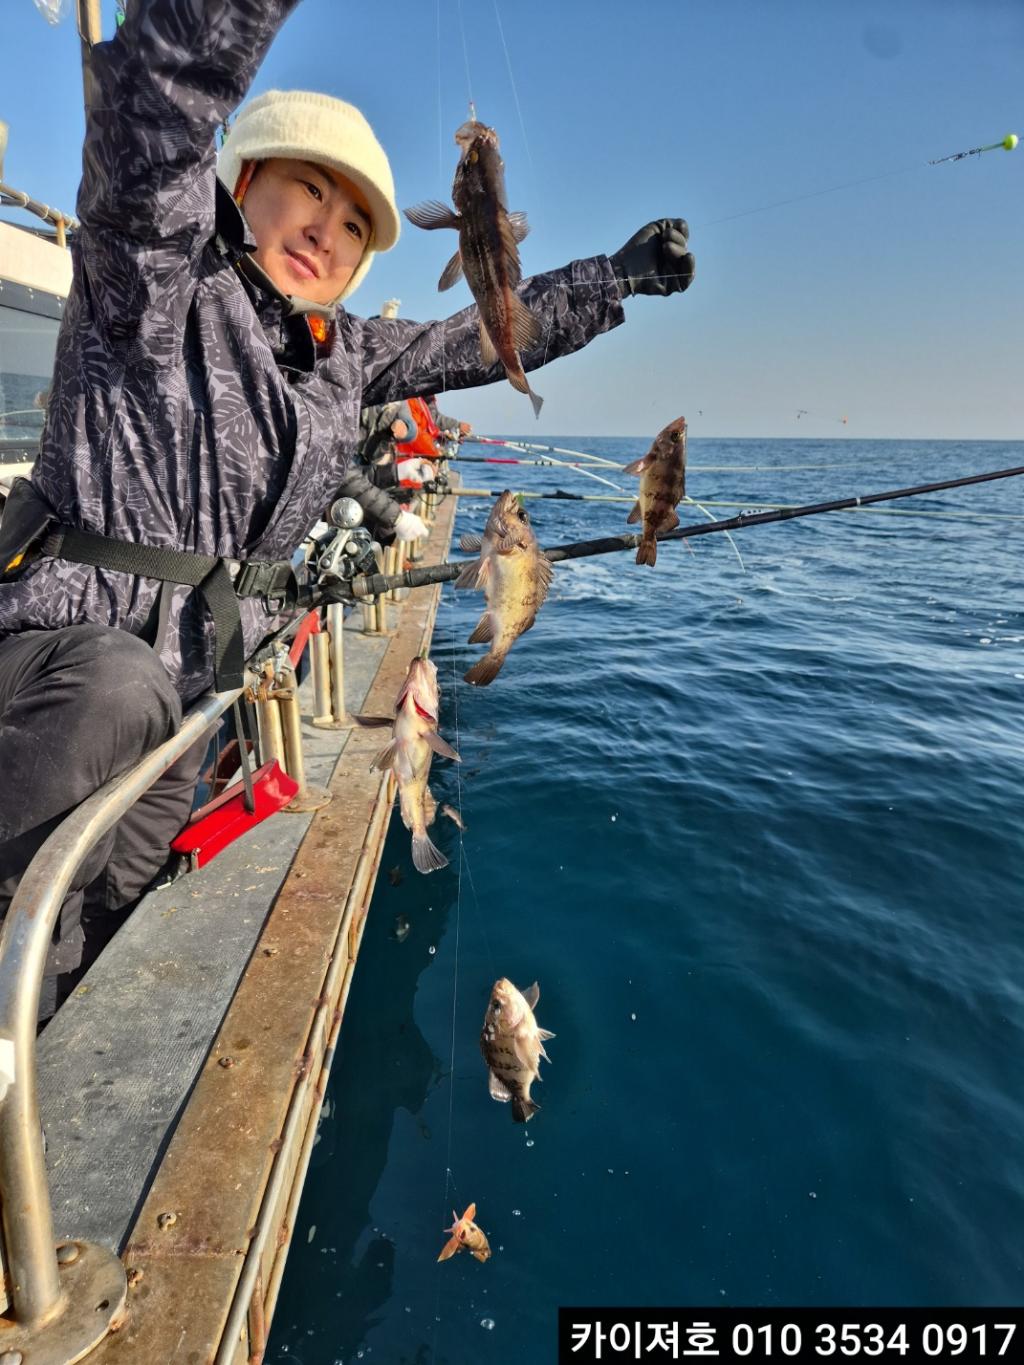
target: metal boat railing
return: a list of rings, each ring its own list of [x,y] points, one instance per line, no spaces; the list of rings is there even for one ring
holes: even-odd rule
[[[286,809],[313,810],[330,800],[330,794],[305,783],[296,671],[303,651],[309,649],[314,708],[313,725],[340,730],[351,725],[344,703],[344,607],[333,602],[322,613],[312,612],[283,628],[250,662],[244,688],[207,694],[188,712],[175,736],[85,800],[45,841],[24,873],[0,931],[0,1259],[10,1305],[2,1319],[2,1362],[24,1358],[47,1365],[80,1359],[118,1325],[128,1287],[123,1263],[113,1252],[93,1242],[56,1242],[38,1106],[36,1066],[37,1018],[47,952],[62,903],[77,872],[94,846],[177,759],[212,730],[244,694],[257,701],[261,760],[274,756],[300,789]],[[369,607],[368,635],[388,632],[382,599]],[[413,548],[402,543],[388,553],[396,567]],[[416,501],[428,521],[434,519],[434,498]],[[281,739],[280,751],[266,736],[269,722]]]
[[[60,908],[75,875],[92,848],[174,762],[211,730],[243,690],[207,694],[189,711],[176,735],[84,801],[46,840],[23,875],[0,933],[0,1040],[7,1054],[7,1088],[0,1102],[0,1191],[4,1258],[14,1326],[4,1334],[4,1348],[18,1347],[15,1338],[31,1333],[36,1360],[40,1337],[61,1338],[62,1353],[52,1359],[76,1359],[100,1340],[123,1307],[126,1288],[124,1268],[114,1253],[93,1244],[69,1243],[56,1247],[37,1098],[36,1067],[37,1016],[47,952]],[[81,1277],[86,1292],[103,1283],[98,1303],[89,1302],[83,1327],[89,1339],[78,1339],[73,1325],[78,1296],[70,1293],[64,1268],[90,1262],[89,1278]]]

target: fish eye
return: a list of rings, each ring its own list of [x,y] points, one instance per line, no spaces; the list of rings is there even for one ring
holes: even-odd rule
[[[528,522],[528,515],[525,508],[518,508],[518,514],[520,521],[524,522]]]
[[[492,1004],[492,1011],[496,1013],[500,1012],[502,1007],[500,1001],[494,1001]]]

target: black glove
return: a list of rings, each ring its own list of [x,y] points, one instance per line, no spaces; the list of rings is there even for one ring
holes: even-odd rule
[[[610,259],[617,280],[624,294],[642,294],[664,296],[685,290],[693,280],[695,269],[694,256],[687,251],[688,225],[683,219],[661,219],[650,223],[641,229]]]

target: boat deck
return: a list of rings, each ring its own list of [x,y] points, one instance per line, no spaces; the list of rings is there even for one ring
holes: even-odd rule
[[[98,1361],[240,1361],[261,1357],[393,803],[393,777],[369,769],[382,743],[379,730],[317,730],[304,717],[307,777],[332,791],[333,802],[312,816],[279,812],[202,869],[146,897],[39,1040],[40,1099],[57,1236],[101,1242],[122,1253],[130,1274],[127,1325],[89,1357]],[[430,646],[440,589],[433,586],[389,608],[389,637],[363,635],[358,611],[345,624],[346,708],[351,712],[389,713],[412,657]],[[429,565],[446,558],[457,499],[442,501],[421,561]]]

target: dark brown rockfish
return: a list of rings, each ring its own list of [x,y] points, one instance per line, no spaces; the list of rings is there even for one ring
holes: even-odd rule
[[[680,523],[675,509],[685,492],[686,438],[686,420],[681,416],[664,428],[655,439],[649,453],[623,468],[623,473],[641,475],[641,482],[638,500],[627,518],[627,523],[643,522],[643,537],[637,552],[636,564],[656,564],[657,549],[656,534],[674,529]]]
[[[529,395],[537,417],[543,400],[530,389],[519,354],[532,348],[540,337],[540,323],[516,295],[522,276],[518,245],[529,232],[525,214],[508,212],[498,137],[494,130],[476,121],[468,121],[456,131],[455,140],[463,152],[454,177],[452,193],[455,211],[434,200],[403,211],[411,223],[424,229],[453,228],[459,232],[459,247],[440,277],[438,290],[448,290],[463,273],[479,309],[481,358],[486,366],[500,360],[514,389]]]

